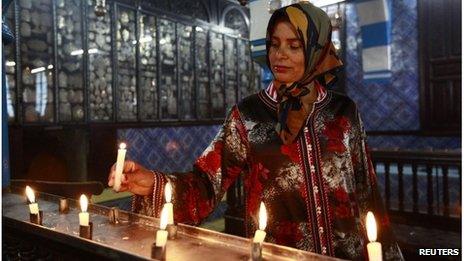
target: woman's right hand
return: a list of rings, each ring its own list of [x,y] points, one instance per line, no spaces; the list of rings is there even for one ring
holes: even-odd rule
[[[122,177],[121,182],[121,186],[119,192],[128,191],[138,195],[147,196],[145,195],[150,195],[153,191],[154,180],[153,173],[137,163],[132,161],[125,161],[124,164]],[[108,186],[111,187],[114,185],[115,168],[116,164],[114,164],[111,169],[108,179]]]

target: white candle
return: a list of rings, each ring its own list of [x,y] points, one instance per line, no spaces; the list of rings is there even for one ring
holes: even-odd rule
[[[26,194],[29,201],[30,202],[29,206],[30,212],[30,214],[38,214],[39,212],[38,202],[37,204],[35,201],[35,195],[33,190],[28,186],[26,186]]]
[[[267,215],[265,206],[263,202],[262,201],[260,205],[259,216],[259,229],[255,231],[255,233],[253,241],[255,243],[261,243],[264,241],[266,234],[265,230],[267,223]]]
[[[81,211],[83,211],[79,213],[79,222],[80,226],[89,226],[89,214],[87,211],[88,206],[88,202],[87,198],[84,194],[80,196],[80,201]]]
[[[173,215],[173,205],[171,202],[172,192],[172,188],[169,182],[168,182],[165,187],[165,197],[166,203],[164,204],[164,208],[166,208],[167,214],[167,224],[174,224]]]
[[[156,235],[156,241],[155,243],[157,247],[162,247],[166,245],[168,234],[169,233],[165,230],[167,225],[167,210],[164,206],[161,212],[160,223],[160,228],[157,232]]]
[[[255,243],[262,243],[264,241],[266,234],[266,232],[262,230],[259,230],[259,229],[255,231],[255,233],[253,241]]]
[[[117,160],[116,164],[114,182],[113,189],[118,192],[120,189],[121,182],[122,178],[122,175],[124,164],[126,152],[126,144],[124,143],[120,143],[117,156]]]
[[[375,218],[372,212],[370,210],[367,214],[366,219],[367,233],[370,243],[367,244],[368,255],[369,257],[369,261],[382,261],[382,250],[381,243],[377,242],[375,242],[377,238],[377,230]]]

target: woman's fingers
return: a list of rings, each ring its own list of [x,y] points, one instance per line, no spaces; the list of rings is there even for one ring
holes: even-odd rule
[[[137,170],[136,165],[136,163],[132,161],[125,161],[124,163],[123,172],[125,173],[129,173],[133,172]]]
[[[128,175],[124,173],[123,173],[121,177],[121,184],[128,184],[129,182],[128,176],[132,176],[133,175]]]
[[[129,185],[127,184],[121,184],[120,188],[118,192],[124,192],[129,190]]]
[[[108,186],[111,187],[114,185],[114,178],[115,172],[116,171],[112,170],[109,175],[108,180]]]
[[[151,188],[153,185],[153,174],[149,171],[144,168],[133,161],[128,160],[124,162],[123,168],[123,172],[121,178],[121,183],[120,187],[119,192],[129,191],[136,194],[145,195],[149,195]],[[110,173],[108,177],[108,186],[113,187],[114,185],[116,172],[115,169],[116,164],[112,165]]]
[[[121,179],[122,183],[127,183],[127,175],[125,174],[132,174],[137,169],[136,167],[136,163],[132,161],[125,161],[124,163],[122,177]],[[115,174],[116,164],[114,164],[112,165],[110,173],[108,177],[108,186],[111,187],[114,185]]]

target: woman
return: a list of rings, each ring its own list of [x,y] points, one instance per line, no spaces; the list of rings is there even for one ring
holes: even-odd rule
[[[198,224],[209,215],[232,183],[243,173],[246,198],[246,211],[245,215],[246,235],[250,237],[257,228],[258,209],[261,201],[265,203],[268,214],[267,241],[325,255],[355,260],[366,259],[366,239],[364,219],[368,210],[373,211],[379,224],[379,240],[383,245],[385,260],[402,260],[402,255],[393,238],[386,213],[377,189],[375,174],[366,150],[365,135],[356,105],[347,97],[325,89],[335,78],[334,72],[342,65],[331,42],[331,27],[329,18],[323,11],[305,2],[278,9],[271,17],[267,31],[267,61],[275,79],[267,89],[244,99],[230,111],[221,130],[211,144],[196,161],[192,172],[176,175],[152,172],[133,162],[126,162],[124,171],[125,175],[122,188],[136,194],[133,210],[152,216],[159,216],[163,200],[163,189],[166,182],[172,183],[175,220],[182,223]],[[110,175],[109,186],[113,185],[113,171]]]

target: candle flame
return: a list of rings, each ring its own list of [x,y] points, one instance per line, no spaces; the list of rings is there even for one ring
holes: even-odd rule
[[[167,225],[168,219],[168,212],[166,207],[164,206],[162,209],[161,213],[160,222],[160,229],[165,230]]]
[[[119,149],[126,149],[127,146],[126,143],[122,142],[121,144],[120,142]]]
[[[83,193],[80,197],[80,201],[81,211],[83,212],[87,212],[88,204],[88,200],[87,198]]]
[[[30,203],[35,203],[35,196],[34,192],[30,186],[26,186],[26,194],[28,199]]]
[[[165,197],[166,203],[170,203],[171,202],[172,192],[172,187],[169,182],[167,184],[166,182],[165,189]]]
[[[370,211],[367,213],[366,220],[367,233],[369,241],[372,242],[376,241],[377,237],[377,227],[375,218],[372,212]]]
[[[264,231],[266,227],[267,223],[267,212],[265,206],[263,202],[262,201],[260,205],[259,216],[259,229]]]

